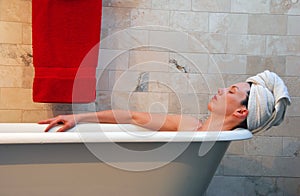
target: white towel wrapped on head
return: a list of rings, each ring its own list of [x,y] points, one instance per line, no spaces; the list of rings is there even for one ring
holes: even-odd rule
[[[288,93],[287,88],[281,78],[276,74],[267,70],[247,79],[246,82],[252,82],[249,98],[248,105],[249,114],[248,112],[247,121],[248,129],[254,133],[255,133],[267,130],[273,126],[277,126],[283,121],[286,110],[287,105],[290,105],[291,101]]]

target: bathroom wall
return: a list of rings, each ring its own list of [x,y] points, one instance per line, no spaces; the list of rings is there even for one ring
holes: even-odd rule
[[[300,3],[296,0],[255,0],[251,1],[227,0],[103,0],[102,38],[98,71],[97,99],[95,103],[78,105],[33,103],[31,95],[32,81],[34,73],[32,62],[31,35],[31,0],[0,0],[0,122],[33,122],[58,114],[70,113],[74,110],[81,112],[109,109],[129,109],[142,111],[161,112],[178,114],[183,113],[201,118],[207,115],[206,106],[211,95],[215,94],[218,87],[226,86],[236,82],[243,81],[248,77],[267,69],[275,72],[283,78],[287,85],[293,102],[282,125],[274,128],[263,134],[255,136],[251,140],[232,143],[207,191],[207,195],[300,195],[300,189],[300,93],[299,89],[300,79]]]

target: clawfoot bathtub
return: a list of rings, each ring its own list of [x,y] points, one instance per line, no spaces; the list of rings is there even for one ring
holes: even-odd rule
[[[60,133],[55,132],[58,127],[53,128],[48,134],[43,132],[46,126],[32,123],[0,123],[0,195],[52,195],[93,195],[114,196],[118,195],[131,196],[180,196],[184,195],[193,196],[198,196],[204,193],[231,141],[249,139],[253,135],[247,130],[241,130],[218,132],[153,132],[133,125],[93,124],[80,124],[68,132]]]

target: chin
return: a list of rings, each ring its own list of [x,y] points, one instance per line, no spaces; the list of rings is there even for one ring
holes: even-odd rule
[[[211,113],[212,111],[212,106],[210,102],[207,107],[207,108]]]

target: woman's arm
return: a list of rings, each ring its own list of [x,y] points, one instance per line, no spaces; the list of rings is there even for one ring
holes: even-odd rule
[[[41,124],[50,124],[45,130],[46,133],[53,127],[59,124],[64,124],[57,132],[63,132],[75,126],[76,123],[89,122],[98,123],[127,124],[132,124],[140,126],[146,128],[154,130],[163,131],[174,131],[183,130],[192,131],[197,130],[200,121],[195,118],[188,116],[176,115],[160,114],[156,114],[144,112],[129,111],[121,110],[108,110],[104,111],[100,111],[95,113],[88,113],[69,115],[60,115],[54,118],[49,119],[38,122]]]

